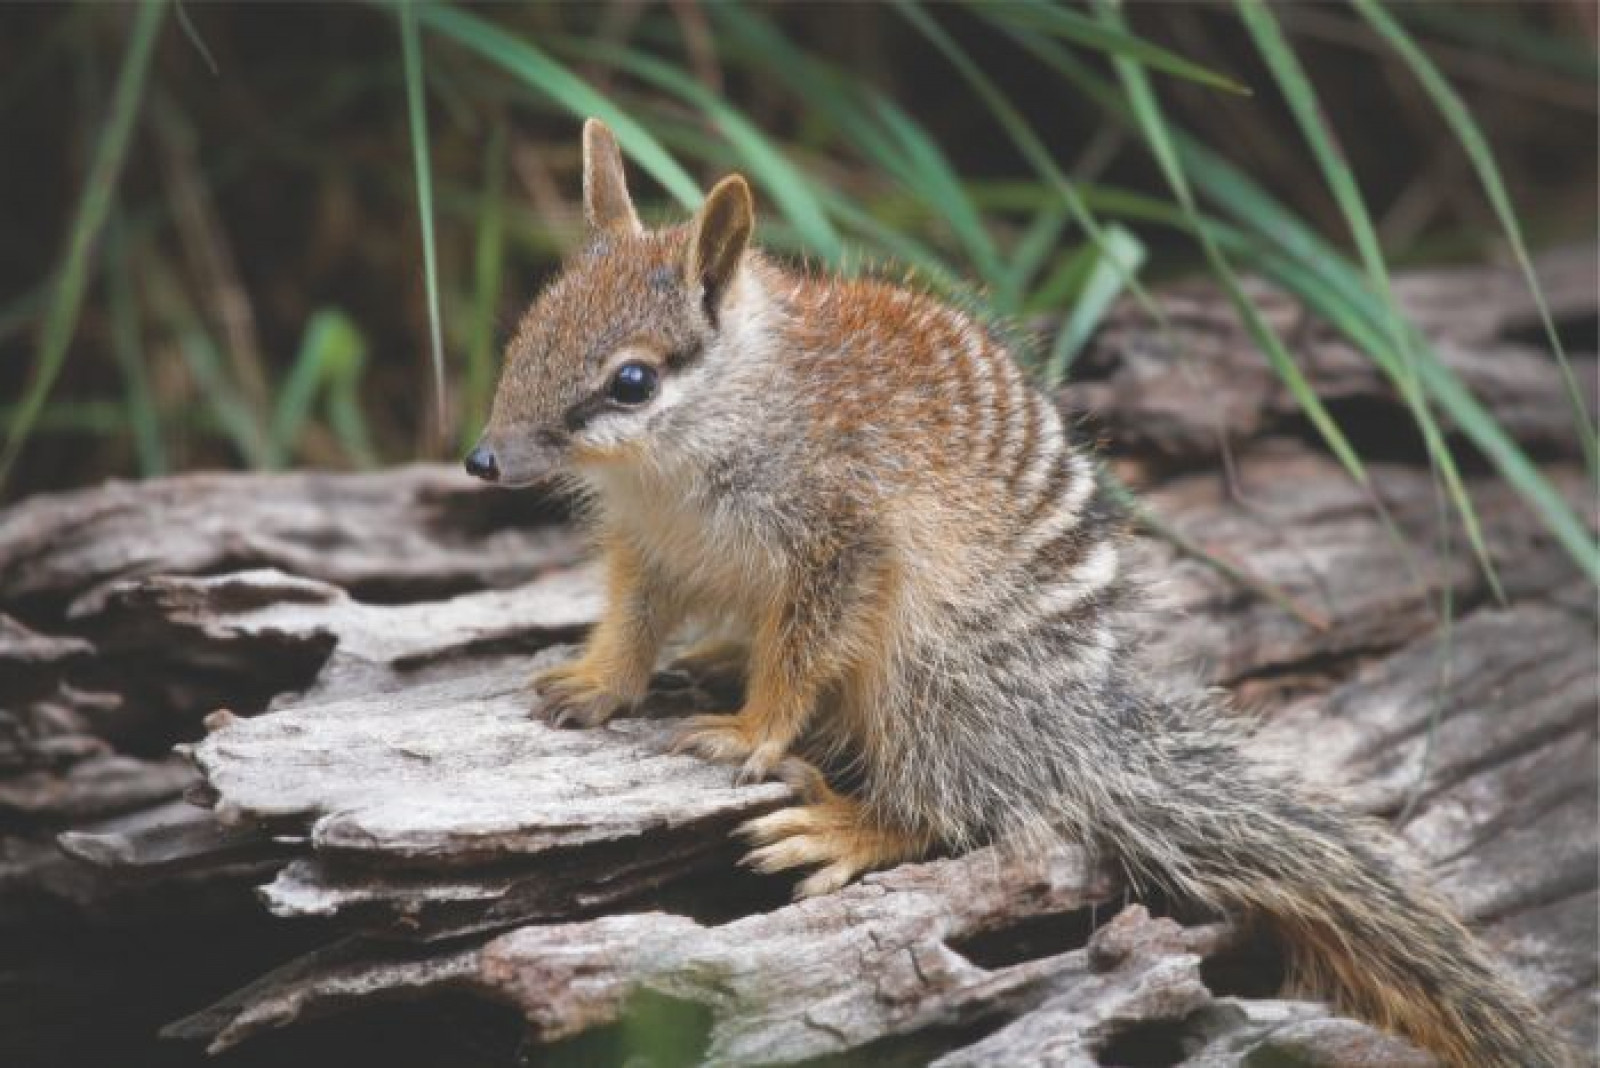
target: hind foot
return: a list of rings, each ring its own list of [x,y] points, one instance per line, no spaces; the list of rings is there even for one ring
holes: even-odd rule
[[[928,851],[928,843],[920,837],[875,823],[860,803],[827,788],[825,797],[813,803],[784,809],[746,822],[736,832],[756,846],[741,863],[767,874],[799,867],[822,866],[796,886],[795,898],[813,897],[837,890],[863,873],[923,857]]]

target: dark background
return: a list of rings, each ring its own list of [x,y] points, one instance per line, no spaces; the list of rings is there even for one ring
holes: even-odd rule
[[[465,381],[475,323],[475,244],[489,138],[504,122],[507,237],[488,327],[501,339],[573,235],[579,120],[514,83],[456,46],[424,31],[451,421],[443,434],[432,416],[427,314],[397,21],[391,10],[363,4],[189,4],[197,45],[173,16],[166,20],[116,195],[128,229],[114,265],[104,236],[62,376],[0,499],[154,471],[139,455],[124,410],[127,369],[119,360],[109,280],[115,268],[128,280],[136,354],[155,402],[162,470],[247,466],[213,389],[183,356],[182,337],[201,329],[214,340],[238,406],[260,415],[281,393],[310,322],[325,310],[348,317],[367,345],[357,396],[372,454],[355,451],[316,412],[280,462],[335,467],[454,455],[480,418],[486,384]],[[0,203],[6,207],[0,269],[0,426],[6,429],[36,358],[40,302],[59,263],[134,12],[131,5],[36,4],[0,7]],[[1585,0],[1398,6],[1394,9],[1467,100],[1486,133],[1533,246],[1594,239],[1597,106],[1593,61],[1595,7]],[[1460,146],[1404,66],[1343,4],[1275,6],[1314,84],[1397,265],[1503,258],[1504,241]],[[802,102],[749,61],[721,55],[714,28],[696,3],[480,7],[480,12],[560,58],[566,43],[617,39],[669,59],[714,87],[807,170],[901,228],[939,240],[938,220],[894,200],[889,182],[831,137]],[[1128,13],[1135,31],[1256,90],[1242,98],[1165,76],[1156,83],[1171,118],[1237,164],[1318,229],[1348,247],[1341,220],[1301,138],[1231,8],[1202,4],[1134,4]],[[977,183],[1030,183],[1035,177],[991,113],[919,34],[886,5],[810,3],[759,7],[798,44],[882,89],[935,137],[960,175]],[[1039,131],[1065,169],[1091,180],[1171,199],[1138,139],[966,10],[943,4],[932,9]],[[652,127],[695,127],[694,111],[616,72],[571,57],[568,62]],[[1140,228],[1153,253],[1146,280],[1188,273],[1198,262],[1192,243],[1167,229]],[[995,206],[985,219],[1003,241],[1026,223],[1026,215]],[[658,215],[673,210],[636,171],[638,194]],[[703,183],[725,167],[679,154]]]

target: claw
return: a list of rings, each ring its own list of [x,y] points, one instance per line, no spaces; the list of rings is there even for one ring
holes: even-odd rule
[[[795,888],[794,895],[795,900],[821,896],[841,889],[863,871],[849,863],[841,861],[829,865],[802,880]]]
[[[529,687],[540,701],[530,715],[543,719],[554,728],[594,728],[602,725],[631,703],[597,686],[576,663],[541,671],[530,680]]]
[[[785,757],[782,747],[770,742],[765,742],[755,747],[745,761],[736,777],[736,785],[750,785],[764,781],[772,777],[775,770]]]
[[[734,832],[754,847],[739,862],[766,875],[794,868],[818,868],[799,883],[794,892],[797,899],[834,892],[867,871],[926,855],[926,842],[879,826],[869,819],[859,803],[835,794],[827,801],[786,808],[747,821]]]
[[[819,804],[833,796],[833,792],[820,770],[807,761],[795,756],[786,756],[777,762],[770,774],[790,787],[805,804]]]
[[[626,701],[608,693],[599,692],[579,695],[563,696],[552,703],[547,712],[551,725],[558,729],[572,728],[590,729],[602,726],[628,705]]]
[[[797,836],[782,839],[750,851],[743,862],[766,875],[787,869],[812,865],[835,859],[837,846],[819,836]]]
[[[671,745],[672,753],[692,752],[709,760],[726,763],[743,760],[751,755],[753,748],[747,738],[737,716],[719,715],[697,715],[687,718],[676,732]]]
[[[787,837],[808,833],[815,828],[815,820],[805,807],[788,807],[746,821],[737,828],[735,833],[753,844],[769,843]]]

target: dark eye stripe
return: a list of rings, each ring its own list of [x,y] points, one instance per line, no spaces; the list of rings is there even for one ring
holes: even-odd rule
[[[665,362],[668,369],[676,371],[690,367],[697,363],[704,354],[704,345],[700,342],[696,341],[685,347],[669,353]]]
[[[600,391],[582,399],[568,408],[563,415],[563,424],[569,433],[575,433],[583,428],[593,417],[611,407],[603,387]]]
[[[580,400],[567,409],[563,416],[563,424],[569,433],[575,433],[594,417],[613,406],[608,396],[610,384],[608,379],[595,393]],[[696,340],[687,346],[668,353],[664,361],[663,372],[678,372],[694,366],[704,356],[704,345]]]
[[[610,394],[614,378],[609,378],[592,393],[573,404],[563,413],[562,420],[568,433],[575,433],[596,416],[606,411],[616,410],[620,407]]]

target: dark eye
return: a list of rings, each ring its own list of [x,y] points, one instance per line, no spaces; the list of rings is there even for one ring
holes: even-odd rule
[[[631,362],[622,365],[614,374],[608,390],[609,398],[622,405],[633,406],[643,404],[654,396],[658,382],[658,372],[654,367],[643,363]]]

